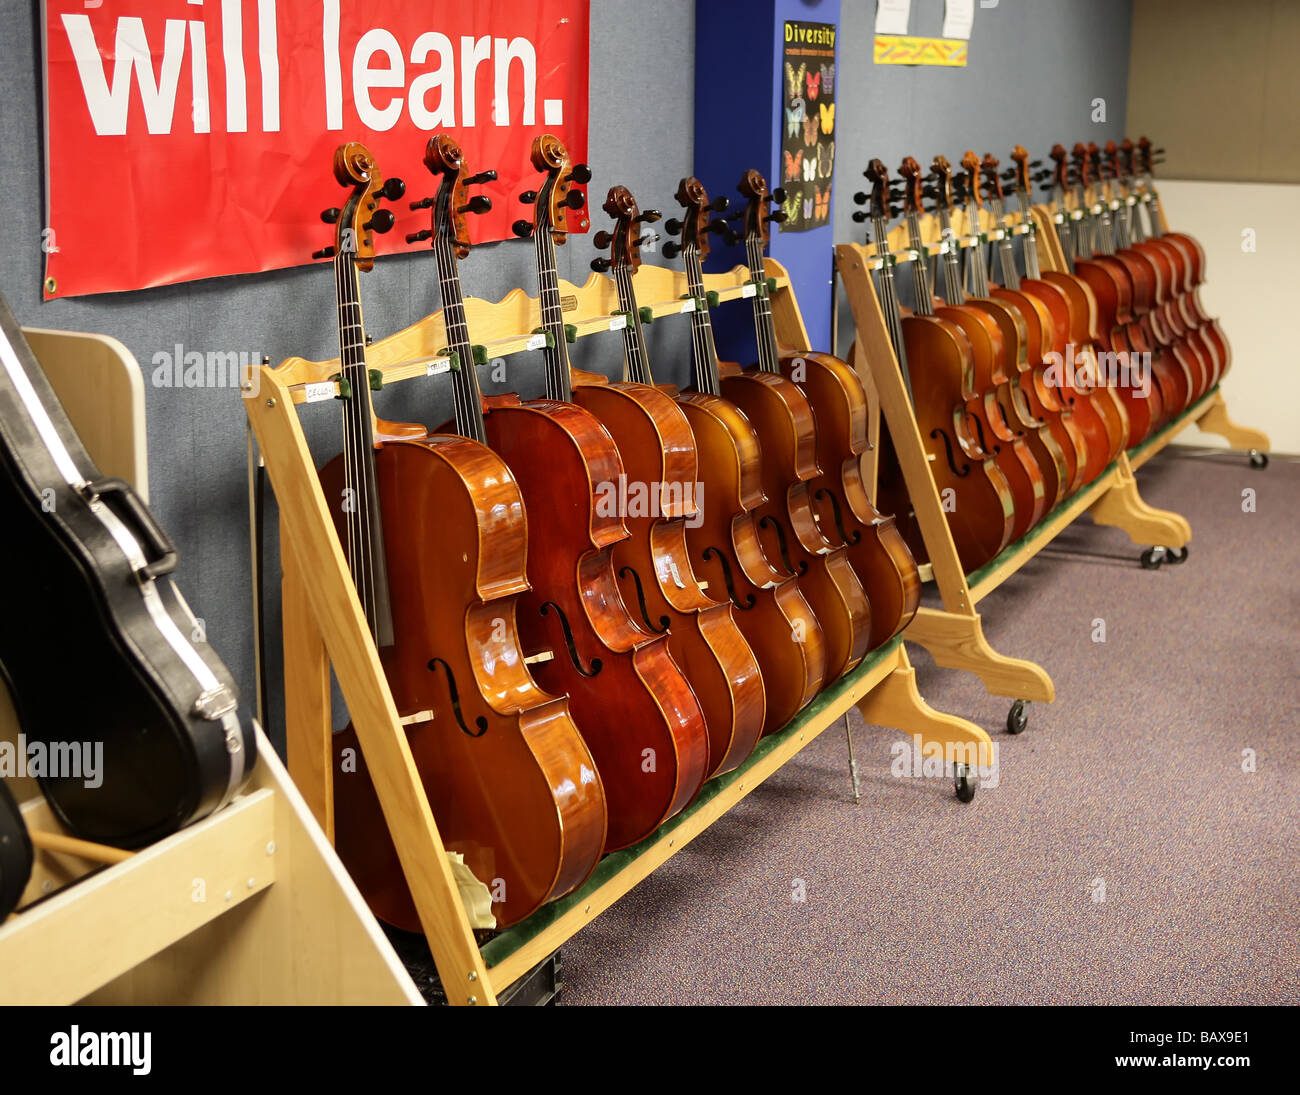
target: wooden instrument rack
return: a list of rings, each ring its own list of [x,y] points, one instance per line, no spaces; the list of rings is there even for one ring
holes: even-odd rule
[[[32,778],[9,779],[36,853],[32,874],[15,911],[0,927],[0,1004],[251,1004],[334,1003],[421,1004],[423,1000],[259,728],[257,761],[249,783],[227,808],[135,853],[74,838],[64,831]],[[116,340],[78,333],[24,330],[42,367],[100,470],[144,487],[146,482],[143,384],[136,359]],[[20,729],[6,691],[0,687],[0,741],[15,743]]]
[[[605,858],[585,886],[479,947],[471,929],[323,495],[299,419],[298,404],[331,395],[339,364],[290,358],[276,368],[264,367],[246,390],[245,407],[280,506],[287,751],[289,771],[325,832],[333,836],[330,666],[342,690],[447,998],[453,1004],[492,1005],[500,993],[693,839],[855,705],[867,722],[918,736],[927,755],[942,753],[948,763],[987,770],[995,756],[988,733],[968,721],[932,710],[920,697],[903,643],[895,638],[822,693],[789,726],[763,740],[748,761],[736,771],[710,782],[691,806],[640,844]],[[468,327],[482,343],[489,360],[542,347],[538,301],[517,289],[497,303],[467,298]],[[425,377],[446,367],[440,355],[447,344],[440,312],[368,347],[367,366],[381,373],[385,384]],[[566,323],[578,338],[622,327],[614,281],[593,275],[583,287],[561,281]],[[693,310],[684,275],[644,264],[636,279],[638,294],[655,319]],[[785,269],[769,258],[766,272],[775,282],[772,304],[778,338],[787,346],[808,348],[808,336]],[[705,279],[706,292],[723,302],[742,298],[751,273],[739,267]]]
[[[871,275],[882,260],[862,245],[851,243],[836,246],[836,272],[843,282],[855,322],[856,334],[851,358],[884,413],[930,561],[922,576],[935,581],[943,607],[922,607],[903,635],[926,649],[938,665],[973,672],[991,694],[1014,699],[1007,728],[1022,728],[1026,701],[1053,702],[1056,690],[1048,671],[1033,661],[1005,656],[993,649],[984,636],[977,604],[1023,566],[1080,514],[1087,511],[1096,523],[1121,528],[1137,544],[1183,549],[1191,539],[1191,527],[1181,515],[1149,506],[1139,496],[1135,471],[1191,424],[1225,437],[1234,447],[1263,451],[1269,447],[1266,435],[1231,423],[1218,386],[1149,438],[1120,456],[1096,479],[1066,499],[1021,538],[975,572],[965,573],[957,554]],[[1054,231],[1052,209],[1033,207],[1040,264],[1045,271],[1067,269]],[[953,216],[953,233],[961,247],[1001,237],[988,210],[982,210],[978,231],[965,210]],[[922,260],[909,246],[905,225],[891,230],[887,246],[898,262]],[[921,221],[925,260],[942,252],[937,218],[926,215]],[[1007,214],[1013,234],[1026,234],[1021,213]],[[875,483],[874,449],[863,463],[868,482]]]

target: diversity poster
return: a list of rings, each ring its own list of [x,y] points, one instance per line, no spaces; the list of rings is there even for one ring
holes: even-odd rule
[[[784,232],[812,230],[830,223],[832,177],[835,154],[835,130],[836,28],[833,24],[793,21],[784,23],[782,164],[780,186],[785,192],[784,209],[789,219],[781,226]]]

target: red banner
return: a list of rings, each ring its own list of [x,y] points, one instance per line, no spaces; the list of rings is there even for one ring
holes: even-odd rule
[[[46,297],[135,289],[213,276],[274,269],[308,262],[312,252],[334,241],[319,211],[341,204],[345,193],[331,174],[335,147],[356,139],[370,147],[384,175],[405,179],[408,198],[392,204],[398,225],[378,242],[380,253],[415,249],[403,237],[430,225],[428,210],[410,212],[408,201],[434,194],[437,186],[421,159],[429,135],[448,131],[461,143],[471,171],[497,169],[500,178],[482,189],[494,202],[491,212],[471,219],[476,242],[508,238],[513,221],[528,214],[517,195],[541,181],[527,159],[532,138],[547,131],[563,139],[575,163],[586,158],[588,107],[588,0],[369,0],[364,4],[335,0],[45,0],[45,82],[47,162]]]

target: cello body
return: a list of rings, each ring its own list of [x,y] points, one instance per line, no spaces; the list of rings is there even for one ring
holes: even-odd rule
[[[783,375],[797,383],[813,409],[816,423],[815,459],[820,472],[808,482],[818,528],[825,534],[833,528],[863,587],[870,605],[871,625],[868,648],[875,649],[907,627],[919,605],[921,585],[916,563],[892,515],[883,515],[874,507],[862,475],[860,455],[868,449],[866,392],[856,371],[844,361],[829,354],[810,352],[785,352],[780,356]]]
[[[773,565],[763,551],[754,510],[766,501],[761,476],[761,451],[755,430],[739,407],[722,398],[704,392],[686,391],[677,400],[690,422],[699,458],[699,473],[706,500],[699,522],[688,526],[686,534],[695,573],[707,577],[710,591],[726,590],[735,608],[735,619],[760,666],[765,692],[764,734],[781,728],[818,693],[824,681],[826,661],[823,634],[815,613],[791,573]]]
[[[616,578],[612,549],[629,535],[619,516],[602,513],[597,501],[603,484],[616,484],[623,470],[615,445],[597,420],[574,404],[542,399],[522,403],[510,396],[489,398],[485,426],[489,443],[511,469],[530,512],[527,552],[528,591],[520,596],[519,627],[525,651],[554,655],[533,670],[540,684],[557,694],[567,694],[574,719],[595,760],[605,787],[609,816],[606,852],[636,843],[686,806],[698,792],[709,770],[709,741],[700,705],[667,646],[667,638],[640,627],[627,611]]]
[[[753,367],[722,375],[722,395],[742,411],[757,433],[761,455],[760,480],[766,500],[755,508],[755,518],[766,558],[780,559],[795,576],[821,627],[825,654],[824,683],[830,683],[859,662],[869,647],[871,609],[862,585],[842,549],[833,549],[818,527],[809,483],[821,473],[816,461],[816,427],[811,406],[797,386],[781,375]]]
[[[649,385],[627,382],[575,386],[573,400],[601,422],[617,445],[629,483],[645,487],[658,483],[659,505],[649,511],[622,515],[631,535],[613,547],[614,564],[624,600],[651,632],[667,635],[668,648],[688,680],[704,714],[710,745],[709,776],[731,771],[747,758],[762,734],[766,703],[761,672],[753,653],[737,625],[732,604],[713,598],[700,584],[691,565],[686,526],[711,499],[696,494],[698,467],[695,440],[684,411],[667,395]]]
[[[492,905],[500,926],[516,923],[545,902],[577,888],[594,870],[605,841],[605,799],[596,764],[572,721],[566,700],[540,688],[524,665],[515,604],[528,587],[525,575],[526,523],[520,490],[498,457],[477,443],[451,435],[415,440],[390,438],[375,451],[391,584],[395,645],[380,652],[399,715],[431,714],[407,730],[411,751],[447,849],[462,853],[474,876],[503,897]],[[343,760],[361,755],[351,726],[334,737],[337,850],[378,917],[402,929],[419,932],[421,926],[363,760],[354,772]],[[342,455],[320,471],[327,499],[342,499],[345,481]],[[337,529],[347,543],[342,506],[331,505]]]

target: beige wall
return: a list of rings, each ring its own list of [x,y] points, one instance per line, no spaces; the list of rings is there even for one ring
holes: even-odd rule
[[[1171,178],[1300,183],[1300,3],[1295,0],[1134,0],[1126,129],[1135,140],[1142,133],[1167,150],[1167,161],[1156,173]]]
[[[1265,430],[1276,453],[1300,454],[1300,360],[1288,320],[1295,317],[1300,299],[1300,275],[1289,230],[1278,225],[1280,212],[1300,207],[1300,186],[1164,180],[1159,187],[1164,209],[1171,228],[1194,235],[1206,249],[1207,275],[1200,297],[1209,314],[1217,316],[1234,353],[1232,368],[1222,385],[1230,416],[1240,424]],[[1180,436],[1179,444],[1222,446],[1224,441],[1192,429]],[[1243,230],[1254,229],[1255,252],[1243,251]]]

